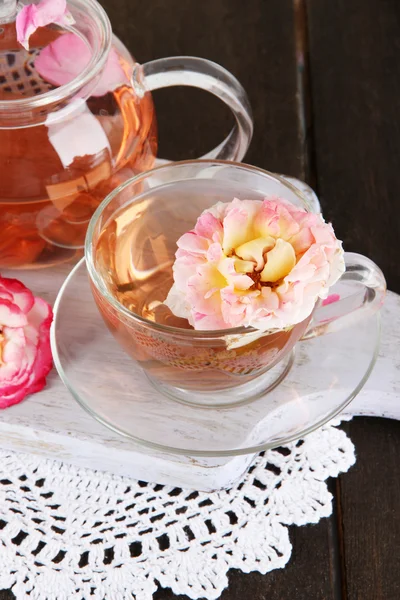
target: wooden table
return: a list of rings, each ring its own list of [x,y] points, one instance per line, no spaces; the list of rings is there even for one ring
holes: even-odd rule
[[[294,175],[311,183],[320,197],[325,217],[331,220],[346,249],[362,252],[377,262],[386,274],[389,288],[400,293],[400,268],[398,264],[400,233],[400,3],[396,0],[128,0],[103,0],[115,31],[140,62],[169,55],[187,54],[201,56],[217,61],[234,73],[248,91],[255,117],[255,136],[245,161],[273,171]],[[400,596],[400,573],[397,562],[400,539],[400,423],[374,419],[357,419],[345,427],[357,448],[357,462],[350,472],[330,483],[335,498],[333,515],[316,525],[291,529],[293,555],[286,569],[265,574],[232,572],[221,600],[398,600]],[[215,146],[230,129],[230,117],[216,99],[196,90],[176,88],[155,93],[159,121],[160,155],[169,158],[193,158]],[[179,598],[162,588],[155,596],[156,600]],[[12,593],[0,591],[0,600],[12,599]]]

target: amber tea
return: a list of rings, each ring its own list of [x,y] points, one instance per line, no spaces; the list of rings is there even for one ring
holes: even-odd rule
[[[11,128],[0,121],[0,268],[46,266],[67,260],[81,252],[88,223],[96,207],[115,187],[134,175],[151,167],[156,153],[156,131],[153,105],[149,93],[139,100],[128,83],[100,97],[93,96],[85,102],[83,107],[55,123]],[[41,95],[56,87],[41,77],[35,68],[35,60],[41,49],[64,33],[60,27],[51,26],[39,29],[31,38],[29,53],[16,42],[15,23],[3,24],[0,31],[0,101],[9,101]],[[122,68],[129,75],[132,70],[132,63],[120,47],[116,46]]]

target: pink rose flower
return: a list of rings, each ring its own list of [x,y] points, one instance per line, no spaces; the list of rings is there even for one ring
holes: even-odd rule
[[[18,14],[16,20],[17,41],[27,50],[29,49],[29,37],[39,28],[54,23],[61,25],[70,25],[74,23],[74,19],[68,10],[66,0],[42,0],[37,4],[29,4],[24,6]]]
[[[199,217],[193,230],[183,235],[177,242],[178,248],[173,269],[174,282],[165,303],[176,316],[187,319],[194,328],[200,330],[213,330],[243,326],[250,326],[262,331],[286,328],[301,322],[310,315],[318,298],[326,298],[329,289],[340,277],[345,270],[342,246],[335,236],[332,226],[324,221],[321,215],[307,212],[281,198],[273,197],[260,201],[235,199],[229,203],[218,203]]]
[[[20,402],[29,394],[40,391],[45,385],[47,376],[52,367],[52,360],[49,335],[50,327],[53,315],[50,305],[42,299],[33,296],[32,292],[17,280],[0,277],[0,408],[4,408]]]

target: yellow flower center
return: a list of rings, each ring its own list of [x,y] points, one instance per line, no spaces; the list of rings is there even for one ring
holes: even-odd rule
[[[290,243],[280,238],[276,239],[271,236],[266,237],[260,237],[245,243],[236,248],[234,252],[236,257],[235,264],[235,270],[239,273],[246,273],[254,279],[256,283],[275,283],[282,279],[289,274],[296,264],[296,257],[294,249]]]

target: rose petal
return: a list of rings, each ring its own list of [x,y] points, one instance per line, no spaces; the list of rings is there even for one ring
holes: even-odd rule
[[[28,392],[28,390],[33,380],[32,372],[36,354],[36,347],[30,342],[25,340],[21,357],[19,362],[14,362],[1,366],[0,391],[0,397],[10,395],[18,392],[21,388],[25,390],[25,396]]]
[[[235,198],[228,206],[225,217],[223,221],[223,250],[225,254],[229,256],[232,251],[246,242],[254,238],[254,218],[262,202],[252,201],[241,201]]]
[[[11,302],[12,302],[13,298],[12,294],[9,292],[4,288],[0,286],[0,298],[3,299],[7,300]]]
[[[263,268],[264,264],[264,254],[272,249],[275,245],[275,238],[270,236],[266,238],[261,237],[254,239],[236,248],[235,251],[236,255],[245,260],[250,261],[254,261],[256,264],[256,270],[259,271]]]
[[[216,234],[218,237],[222,236],[223,231],[223,227],[220,219],[217,218],[212,214],[208,212],[204,212],[197,221],[195,228],[195,232],[200,236],[211,240],[213,239]]]
[[[296,256],[293,248],[291,244],[280,238],[276,241],[274,248],[267,253],[265,266],[261,273],[261,281],[274,283],[287,276],[296,264]]]
[[[338,294],[330,294],[329,296],[322,301],[322,306],[326,306],[339,301],[340,299],[340,295]]]
[[[196,266],[202,265],[204,261],[202,259],[201,254],[197,257],[191,256],[183,251],[178,251],[176,260],[173,267],[174,281],[177,287],[183,294],[186,289],[187,283],[189,279],[193,274],[196,270]]]
[[[74,19],[67,9],[66,0],[42,0],[37,4],[32,4],[24,6],[19,12],[16,19],[16,29],[18,42],[27,50],[29,49],[29,38],[37,29],[53,23],[57,23],[61,25],[69,25],[74,23]]]
[[[263,202],[262,206],[255,220],[254,226],[259,235],[266,238],[270,236],[279,237],[287,241],[289,239],[299,231],[300,227],[295,217],[295,211],[293,211],[293,206],[286,202],[282,202],[280,198],[266,198]],[[296,212],[302,212],[297,209]]]
[[[29,325],[37,330],[44,327],[44,331],[48,332],[49,330],[52,318],[52,310],[50,306],[46,301],[39,297],[35,297],[33,305],[28,315]]]
[[[210,330],[217,330],[224,329],[229,327],[220,315],[220,313],[212,314],[208,315],[200,313],[194,312],[192,320],[193,320],[192,324],[196,330],[201,330],[205,331]]]
[[[210,245],[209,241],[205,238],[197,235],[195,231],[192,231],[185,234],[179,239],[178,244],[179,249],[184,250],[191,253],[198,254],[206,254]]]
[[[0,326],[19,327],[23,327],[27,322],[26,316],[16,304],[5,299],[0,298]]]
[[[32,307],[34,302],[34,298],[32,292],[18,280],[9,278],[4,278],[0,276],[0,295],[10,300],[12,296],[13,303],[17,305],[23,313],[27,314]]]
[[[215,266],[204,262],[202,266],[197,268],[196,274],[189,278],[187,285],[186,298],[190,306],[189,322],[192,323],[196,318],[195,313],[206,315],[215,315],[218,320],[220,317],[220,290],[227,285],[226,279],[223,277]]]
[[[171,288],[165,301],[164,304],[169,307],[171,311],[174,315],[178,317],[182,314],[182,318],[186,318],[190,311],[190,305],[187,300],[184,294],[181,292],[175,283]]]
[[[225,282],[224,284],[219,286],[221,288],[231,285],[235,288],[239,290],[246,290],[252,286],[254,282],[252,278],[245,274],[238,273],[236,270],[235,265],[236,262],[234,258],[224,258],[219,262],[218,266],[218,270],[224,277],[220,280]]]
[[[257,265],[252,261],[250,260],[243,260],[239,258],[235,257],[234,258],[234,263],[235,271],[238,273],[246,274],[247,273],[252,273],[254,272]]]
[[[206,254],[208,262],[217,264],[223,257],[224,256],[222,248],[220,243],[216,242],[210,245],[208,249]]]
[[[304,252],[315,242],[315,238],[314,238],[310,229],[307,228],[302,229],[290,238],[290,242],[293,247],[295,251],[296,255],[302,254]]]
[[[59,86],[67,84],[80,75],[90,61],[92,55],[91,50],[87,44],[79,37],[73,33],[64,33],[55,40],[42,49],[35,61],[35,66],[41,77],[54,85]],[[92,92],[92,96],[98,97],[102,96],[128,82],[127,76],[122,68],[119,57],[114,48],[111,48],[108,58],[100,79],[95,88]]]
[[[1,348],[2,346],[1,360],[3,364],[9,364],[16,365],[22,361],[26,344],[26,340],[23,327],[4,327],[1,334],[2,342]],[[5,374],[5,371],[0,369],[0,378],[4,378]]]

